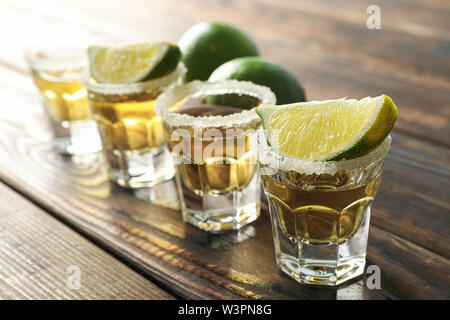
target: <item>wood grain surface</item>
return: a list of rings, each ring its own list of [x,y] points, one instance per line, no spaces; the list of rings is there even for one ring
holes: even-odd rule
[[[395,220],[390,208],[387,221],[393,223],[386,227],[381,201],[375,200],[373,218],[375,223],[371,226],[369,248],[369,262],[380,266],[385,279],[394,278],[397,284],[383,283],[387,287],[397,288],[386,292],[366,289],[362,280],[342,288],[326,290],[322,289],[301,287],[280,273],[275,265],[270,224],[265,205],[261,218],[242,232],[219,236],[210,235],[182,222],[179,211],[160,207],[136,198],[133,194],[109,183],[101,156],[90,159],[73,159],[62,157],[54,153],[49,140],[38,141],[26,133],[27,126],[21,128],[19,124],[10,124],[9,130],[3,130],[0,149],[5,151],[0,167],[0,174],[7,183],[77,230],[140,271],[173,290],[177,296],[189,298],[347,298],[382,298],[391,296],[413,298],[423,297],[434,298],[445,298],[448,291],[448,278],[442,277],[450,267],[449,260],[440,256],[439,264],[435,264],[437,255],[421,247],[421,258],[410,266],[411,257],[417,256],[415,240],[426,242],[412,236],[410,241],[399,237],[403,234],[412,235],[428,232],[427,225],[438,230],[444,226],[431,218],[427,223],[425,211],[421,211],[421,216],[407,215],[405,205],[413,208],[416,200],[404,201],[393,209],[404,215],[404,223]],[[403,169],[395,174],[385,175],[385,179],[396,185],[394,181],[409,178],[408,172]],[[411,284],[410,274],[420,283],[427,283],[427,287],[417,291],[401,289]],[[380,191],[379,200],[395,191],[384,182]],[[395,164],[395,157],[389,155],[385,169],[389,174],[389,163]],[[44,121],[35,114],[33,120],[36,127]],[[421,223],[426,227],[414,227],[414,219]],[[394,141],[405,141],[394,137],[393,150],[397,149]],[[146,190],[140,190],[140,198],[145,197]],[[35,103],[29,103],[29,109],[37,108]],[[158,188],[171,188],[170,182]],[[397,164],[406,166],[413,160]],[[398,245],[397,239],[401,240],[404,245]],[[28,107],[24,103],[22,111]],[[155,194],[159,190],[150,190]],[[429,238],[436,242],[431,234]],[[445,242],[440,246],[445,249]],[[434,271],[425,273],[421,270]]]
[[[170,295],[153,284],[70,229],[47,214],[33,204],[0,182],[0,299],[156,299],[173,299]],[[75,276],[75,269],[70,268],[78,268],[80,284],[79,288],[72,282]]]
[[[131,1],[106,5],[104,0],[70,2],[46,1],[27,3],[8,0],[0,5],[0,28],[14,24],[16,33],[4,35],[12,49],[0,51],[0,99],[6,107],[0,108],[0,179],[66,224],[174,295],[181,298],[266,299],[449,299],[450,285],[449,209],[450,189],[450,133],[449,128],[450,102],[450,3],[440,0],[423,3],[417,0],[379,1],[382,15],[382,30],[366,29],[366,7],[374,1],[270,1],[266,0],[236,1]],[[227,21],[245,30],[254,38],[263,57],[284,65],[294,72],[305,87],[308,99],[374,96],[384,92],[393,97],[399,108],[399,117],[393,133],[393,145],[386,160],[380,191],[374,203],[368,250],[368,263],[380,266],[382,273],[382,290],[368,290],[364,278],[334,289],[300,286],[280,273],[275,264],[272,238],[267,209],[264,204],[261,218],[244,230],[223,235],[210,235],[182,222],[179,211],[149,203],[173,188],[172,181],[151,190],[144,189],[135,194],[108,183],[102,156],[72,159],[59,156],[51,149],[51,138],[40,104],[39,94],[32,83],[21,55],[25,43],[41,38],[62,23],[85,28],[95,34],[128,41],[165,39],[176,42],[187,27],[201,20]]]

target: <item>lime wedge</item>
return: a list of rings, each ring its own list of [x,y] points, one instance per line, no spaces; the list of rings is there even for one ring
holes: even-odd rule
[[[91,76],[95,78],[98,82],[107,83],[130,83],[144,81],[158,78],[168,74],[176,68],[181,58],[181,51],[177,45],[165,42],[157,43],[143,43],[111,47],[92,46],[88,48],[88,52]]]
[[[392,129],[397,117],[397,109],[391,98],[384,94],[375,98],[367,97],[360,100],[350,99],[344,99],[298,103],[276,106],[267,105],[256,108],[256,112],[262,119],[264,131],[268,142],[275,151],[281,154],[300,159],[316,161],[325,161],[356,158],[370,152],[383,142]]]

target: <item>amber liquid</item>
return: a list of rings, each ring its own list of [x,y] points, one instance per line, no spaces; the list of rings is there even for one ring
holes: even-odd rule
[[[255,125],[241,128],[213,128],[221,133],[221,137],[213,137],[207,138],[195,134],[191,128],[182,128],[190,133],[177,139],[170,136],[178,128],[166,127],[166,139],[169,143],[169,150],[174,151],[176,145],[184,139],[190,145],[187,153],[185,149],[180,151],[178,155],[180,163],[179,169],[182,180],[185,186],[198,195],[209,194],[222,194],[232,190],[239,190],[247,186],[255,173],[256,167],[254,155],[250,148],[250,143]],[[206,116],[227,115],[242,112],[241,108],[229,106],[202,104],[199,99],[192,98],[173,106],[181,113],[196,116]],[[204,133],[211,128],[202,128]]]
[[[94,115],[100,126],[105,136],[110,148],[118,150],[141,152],[146,152],[161,147],[164,143],[164,136],[160,117],[156,115],[154,111],[156,99],[161,92],[149,90],[137,94],[105,95],[90,93],[89,99]]]
[[[91,112],[88,105],[86,89],[81,85],[79,81],[73,80],[74,76],[73,71],[61,71],[49,73],[39,72],[33,71],[33,80],[42,93],[43,93],[46,105],[51,116],[57,122],[69,121],[69,122],[86,120],[91,118]]]
[[[379,187],[381,173],[369,182],[348,188],[344,187],[347,179],[345,173],[339,173],[333,176],[329,175],[303,175],[290,171],[283,184],[267,175],[261,176],[265,191],[271,200],[272,210],[276,215],[284,233],[293,241],[298,240],[313,244],[324,244],[341,243],[353,236],[357,230],[364,216],[365,210],[374,198]]]

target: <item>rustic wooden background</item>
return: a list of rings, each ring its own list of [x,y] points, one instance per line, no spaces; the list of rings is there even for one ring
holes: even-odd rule
[[[172,298],[213,299],[449,299],[450,285],[449,203],[450,195],[450,4],[449,0],[343,1],[336,0],[314,1],[297,0],[191,1],[24,1],[2,0],[0,4],[0,29],[2,33],[0,56],[0,227],[0,298],[168,299]],[[210,235],[182,222],[178,210],[153,205],[150,201],[173,185],[169,182],[155,190],[141,190],[135,194],[108,183],[101,155],[78,159],[64,158],[53,151],[38,92],[31,81],[22,53],[27,44],[61,34],[63,25],[85,29],[98,36],[127,41],[177,40],[190,25],[204,20],[228,22],[241,28],[254,38],[263,57],[286,66],[297,75],[311,100],[344,97],[358,98],[386,93],[394,99],[399,109],[399,117],[393,133],[393,144],[386,161],[380,192],[374,204],[368,251],[368,263],[380,266],[382,273],[381,290],[368,290],[364,277],[337,288],[323,288],[300,286],[279,272],[275,264],[269,217],[265,205],[260,219],[244,230],[223,235]],[[74,264],[80,266],[84,280],[79,291],[68,290],[66,285],[67,267]],[[367,8],[372,3],[381,7],[381,31],[366,28]]]

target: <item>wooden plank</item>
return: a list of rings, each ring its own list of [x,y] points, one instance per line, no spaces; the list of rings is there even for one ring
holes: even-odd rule
[[[449,228],[446,222],[449,209],[448,201],[450,189],[449,175],[450,169],[450,149],[445,148],[400,134],[394,134],[392,147],[385,163],[385,170],[379,194],[375,201],[372,222],[381,228],[400,236],[449,258],[450,254],[450,247],[446,239],[449,233]],[[28,78],[9,70],[0,68],[0,85],[4,85],[8,94],[3,94],[2,98],[6,105],[15,104],[17,94],[29,103],[22,103],[20,108],[0,109],[0,116],[12,123],[13,131],[17,122],[30,123],[26,126],[29,135],[36,136],[41,134],[43,140],[51,138],[45,126],[34,124],[36,117],[43,117],[36,90]],[[44,119],[41,123],[45,123]],[[389,221],[388,225],[385,221]]]
[[[31,126],[40,127],[43,115],[36,114],[20,123],[16,119],[2,121],[0,125],[0,177],[9,184],[107,249],[116,255],[129,261],[133,267],[171,288],[180,296],[188,298],[266,298],[335,299],[363,298],[372,299],[383,298],[383,291],[372,291],[365,288],[362,280],[342,288],[327,290],[299,286],[281,274],[275,265],[272,238],[267,208],[263,209],[262,218],[242,232],[219,236],[210,235],[182,222],[178,211],[156,206],[144,201],[134,198],[132,194],[109,183],[101,160],[86,164],[75,163],[54,153],[47,136],[40,136],[32,133],[45,132],[43,128],[30,130]],[[391,271],[392,260],[387,261],[374,257],[378,265],[394,279],[401,282],[408,280],[402,277],[403,267]],[[418,268],[434,270],[433,264],[427,260],[422,260],[412,267],[411,273],[427,284],[431,279],[421,277]],[[409,204],[408,197],[395,209],[404,214],[404,221],[418,217],[407,215],[405,209]],[[15,110],[35,109],[36,105],[20,101],[16,95]],[[411,247],[401,247],[391,259],[400,259],[411,254]],[[380,252],[391,245],[382,241],[378,244],[371,241],[372,252]],[[386,220],[377,218],[379,210],[375,204],[374,221],[378,220],[380,225],[392,219],[391,210],[386,211]],[[433,239],[427,228],[436,227],[432,222],[425,224],[422,216],[418,221],[427,227],[418,230]],[[434,295],[444,296],[447,282],[444,282],[433,291]],[[371,237],[383,239],[378,228],[372,228]],[[439,273],[429,273],[435,284],[440,281]],[[396,176],[385,175],[384,182],[391,180],[395,183]],[[404,178],[403,170],[396,175]],[[427,254],[434,255],[427,250],[423,249]],[[5,97],[8,92],[0,91]],[[447,266],[449,261],[442,257]],[[389,288],[391,282],[384,284]]]
[[[178,211],[159,207],[135,198],[132,194],[110,184],[107,179],[101,156],[98,162],[76,163],[53,152],[48,134],[44,134],[43,115],[38,113],[38,98],[34,103],[20,102],[17,92],[0,90],[0,98],[5,99],[11,94],[15,97],[14,105],[10,96],[11,108],[0,112],[0,178],[31,199],[109,251],[129,262],[132,267],[170,288],[179,296],[187,298],[266,298],[333,299],[337,297],[341,299],[359,298],[376,299],[385,298],[380,292],[366,289],[361,280],[343,289],[326,290],[315,288],[302,288],[279,272],[275,264],[271,231],[266,211],[258,222],[244,231],[220,236],[210,235],[182,222]]]
[[[428,300],[443,299],[447,300],[450,299],[450,265],[449,260],[426,250],[406,240],[372,226],[370,231],[368,253],[368,264],[372,264],[380,266],[381,272],[381,284],[382,288],[394,296],[406,299],[424,299]]]
[[[448,239],[450,228],[448,217],[450,210],[450,149],[444,148],[403,135],[397,134],[393,136],[393,144],[385,162],[382,182],[379,193],[374,202],[373,224],[381,228],[446,257],[450,259],[450,246]]]
[[[380,293],[366,289],[361,281],[353,284],[342,292],[338,290],[326,290],[300,287],[294,282],[279,273],[274,263],[273,247],[268,216],[242,232],[218,236],[209,235],[181,222],[180,216],[178,211],[157,207],[136,199],[130,194],[114,187],[106,197],[102,192],[106,186],[104,181],[99,185],[93,185],[88,188],[72,183],[74,190],[61,192],[61,186],[53,181],[51,189],[47,189],[34,177],[27,186],[16,179],[5,178],[9,183],[16,181],[15,187],[29,197],[74,227],[78,231],[99,243],[105,248],[120,257],[129,261],[129,265],[173,290],[183,298],[222,299],[296,298],[301,299],[335,299],[338,293],[341,299],[379,299],[384,297]],[[94,176],[78,172],[84,179],[102,181]],[[65,167],[74,173],[75,168]],[[80,194],[78,188],[86,190]],[[69,196],[70,192],[76,197]]]
[[[0,299],[157,299],[172,299],[172,296],[141,276],[82,237],[12,190],[0,182]],[[80,283],[78,288],[74,282],[78,271]]]
[[[257,0],[251,1],[229,1],[225,7],[222,2],[211,2],[205,7],[201,1],[194,0],[187,3],[177,1],[122,3],[105,6],[103,1],[90,1],[81,12],[77,13],[78,4],[68,5],[53,1],[45,1],[26,5],[13,3],[4,10],[5,19],[0,19],[5,26],[14,20],[29,27],[23,29],[23,37],[12,36],[8,41],[13,49],[0,54],[0,59],[16,68],[25,69],[17,39],[30,39],[30,21],[37,25],[33,40],[45,33],[46,25],[57,22],[70,22],[102,34],[108,34],[118,39],[130,40],[151,40],[164,39],[174,41],[194,22],[204,20],[217,20],[230,22],[247,31],[256,41],[263,57],[284,65],[293,71],[304,84],[309,99],[324,99],[345,96],[353,97],[374,96],[384,92],[391,95],[399,106],[399,118],[395,129],[450,147],[449,103],[450,97],[450,55],[448,33],[450,11],[442,3],[434,1],[428,6],[416,1],[409,4],[405,2],[384,2],[380,4],[383,16],[383,30],[366,29],[366,9],[370,1],[351,1],[345,4],[330,0],[324,4],[311,1],[276,1]],[[123,21],[119,29],[115,21]],[[248,19],[256,14],[259,19]],[[423,16],[410,12],[423,12]],[[432,20],[432,25],[423,23]]]

